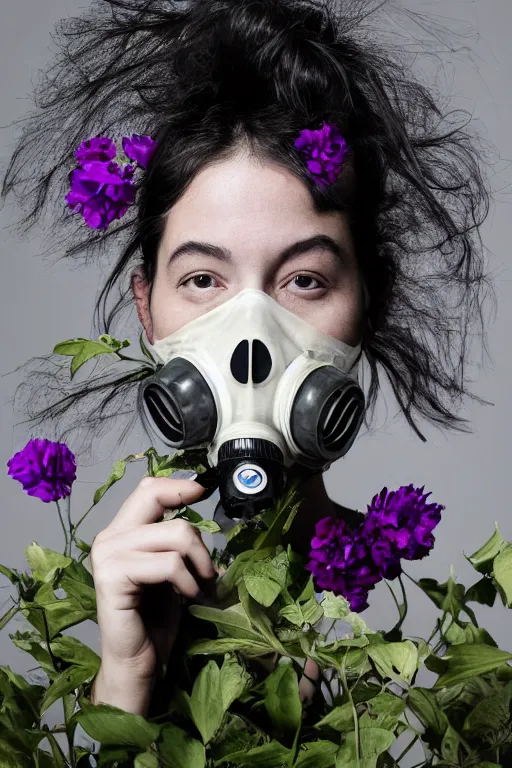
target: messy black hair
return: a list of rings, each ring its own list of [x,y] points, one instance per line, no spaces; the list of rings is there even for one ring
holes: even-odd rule
[[[371,374],[367,395],[368,424],[384,374],[408,423],[421,438],[420,419],[448,428],[468,429],[459,409],[470,392],[467,365],[473,339],[485,339],[483,305],[488,287],[479,228],[488,213],[490,196],[477,137],[466,112],[441,107],[431,87],[412,74],[407,60],[380,38],[371,19],[386,4],[347,0],[168,0],[95,0],[82,15],[61,20],[56,28],[57,53],[35,87],[35,111],[23,120],[21,133],[3,178],[1,196],[14,193],[24,213],[15,226],[23,234],[49,211],[52,250],[67,258],[104,259],[107,252],[120,253],[95,304],[94,331],[119,336],[124,310],[133,310],[128,276],[139,263],[151,283],[166,215],[202,168],[245,147],[256,157],[275,162],[292,171],[309,189],[316,211],[348,211],[361,274],[370,295],[362,344]],[[149,365],[129,370],[99,359],[100,372],[77,383],[67,381],[69,358],[42,357],[16,391],[36,426],[56,423],[60,440],[72,431],[77,451],[77,432],[96,438],[112,428],[122,415],[136,416],[137,381],[152,372]],[[134,133],[155,136],[158,147],[138,184],[137,204],[105,231],[90,230],[64,203],[77,145],[93,135],[118,137]],[[294,149],[293,140],[304,127],[319,128],[324,120],[337,123],[350,148],[350,159],[336,184],[322,188],[313,181]]]

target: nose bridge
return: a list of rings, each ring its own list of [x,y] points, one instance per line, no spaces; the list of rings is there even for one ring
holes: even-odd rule
[[[231,372],[235,380],[242,384],[260,384],[267,380],[272,369],[272,355],[271,350],[274,333],[272,313],[268,311],[264,297],[250,289],[241,292],[244,302],[242,313],[239,317],[233,316],[232,320],[235,324],[240,323],[241,333],[232,353],[230,363]]]

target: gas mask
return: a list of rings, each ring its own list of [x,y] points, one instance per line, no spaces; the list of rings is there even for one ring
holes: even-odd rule
[[[204,447],[220,493],[220,504],[229,519],[250,518],[272,504],[285,488],[289,467],[300,463],[306,473],[323,471],[349,450],[360,428],[364,412],[364,395],[356,380],[360,346],[352,347],[318,330],[260,290],[247,288],[214,309],[196,318],[165,338],[146,345],[161,367],[139,386],[139,408],[145,426],[167,445],[177,449]]]

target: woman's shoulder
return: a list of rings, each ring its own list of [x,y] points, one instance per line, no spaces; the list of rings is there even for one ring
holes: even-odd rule
[[[348,508],[338,503],[333,500],[331,500],[334,508],[336,517],[344,520],[352,527],[356,527],[361,523],[365,516],[362,512]]]

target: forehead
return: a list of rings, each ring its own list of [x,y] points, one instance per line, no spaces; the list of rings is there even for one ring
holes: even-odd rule
[[[223,161],[216,161],[200,171],[168,214],[164,234],[164,244],[167,248],[181,240],[190,238],[229,241],[254,244],[257,237],[261,246],[268,237],[276,246],[288,244],[291,237],[305,237],[321,232],[340,238],[346,234],[346,222],[343,214],[336,212],[317,213],[314,209],[313,201],[306,185],[289,170],[271,161],[263,161],[243,152]]]

